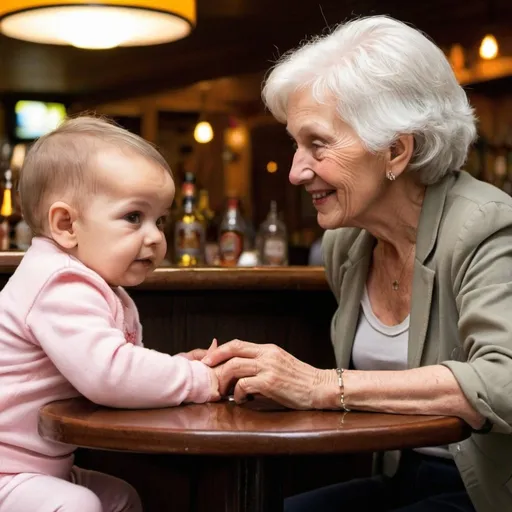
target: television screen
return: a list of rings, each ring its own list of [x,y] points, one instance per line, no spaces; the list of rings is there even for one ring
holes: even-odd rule
[[[56,128],[66,117],[66,109],[64,104],[60,103],[26,100],[21,100],[16,102],[15,107],[15,135],[18,140],[33,140],[43,135]]]

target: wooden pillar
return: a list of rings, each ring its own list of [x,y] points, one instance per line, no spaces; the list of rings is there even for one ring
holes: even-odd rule
[[[225,196],[238,197],[243,199],[244,213],[247,218],[252,218],[251,171],[251,149],[249,129],[246,122],[242,119],[236,119],[232,118],[229,126],[225,129],[224,134],[224,192]]]
[[[141,136],[148,141],[154,144],[156,144],[158,140],[158,109],[154,101],[149,101],[142,104],[141,115]]]

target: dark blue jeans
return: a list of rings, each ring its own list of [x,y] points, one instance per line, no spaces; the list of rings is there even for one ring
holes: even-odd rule
[[[452,460],[422,455],[412,451],[404,451],[396,474],[392,478],[376,477],[352,480],[291,497],[285,500],[284,512],[442,512],[476,512],[466,491],[455,464]]]

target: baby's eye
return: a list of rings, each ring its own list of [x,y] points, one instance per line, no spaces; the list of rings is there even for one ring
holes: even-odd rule
[[[163,230],[165,227],[167,219],[167,216],[161,216],[157,221],[157,227],[161,230]]]
[[[130,223],[135,224],[139,224],[141,221],[141,216],[140,212],[133,212],[128,214],[123,218]]]

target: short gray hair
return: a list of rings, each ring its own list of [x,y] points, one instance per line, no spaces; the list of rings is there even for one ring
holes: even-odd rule
[[[38,139],[30,148],[24,161],[20,174],[19,188],[22,211],[25,219],[35,235],[44,235],[51,198],[56,195],[60,196],[60,200],[72,199],[77,210],[86,203],[90,194],[96,193],[97,183],[94,171],[89,164],[99,150],[111,145],[121,150],[130,151],[146,159],[153,161],[172,177],[171,169],[163,156],[154,146],[142,138],[117,125],[113,121],[103,117],[83,115],[65,120],[59,127]]]
[[[316,102],[324,103],[334,98],[339,117],[353,128],[367,149],[375,153],[389,148],[400,135],[413,134],[416,146],[408,169],[418,170],[421,182],[425,184],[435,183],[451,170],[460,170],[466,159],[469,146],[476,137],[475,118],[465,92],[458,83],[448,61],[442,51],[422,33],[402,22],[386,16],[373,16],[353,20],[339,26],[329,34],[306,42],[302,46],[283,55],[271,71],[263,88],[263,101],[279,122],[286,122],[287,101],[291,93],[301,89],[309,89]]]

